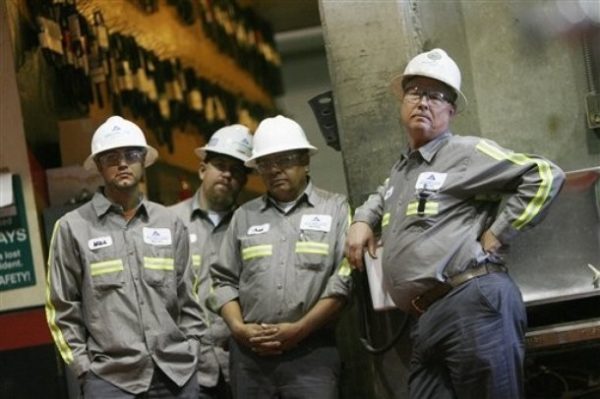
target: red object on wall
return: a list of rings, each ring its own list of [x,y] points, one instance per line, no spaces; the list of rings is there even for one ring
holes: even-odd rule
[[[6,313],[0,315],[0,345],[0,351],[16,349],[49,344],[53,343],[46,320],[44,308],[31,309],[31,310]]]

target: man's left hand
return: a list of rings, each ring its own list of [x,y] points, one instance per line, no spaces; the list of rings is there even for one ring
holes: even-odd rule
[[[480,242],[482,246],[484,251],[489,254],[493,255],[497,254],[499,250],[502,246],[502,244],[491,230],[487,229],[482,235],[480,239]]]

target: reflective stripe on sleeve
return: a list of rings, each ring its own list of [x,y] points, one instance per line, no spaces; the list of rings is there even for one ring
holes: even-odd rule
[[[201,255],[192,255],[192,266],[196,268],[201,266],[201,259],[202,259]]]
[[[46,316],[51,334],[61,356],[67,365],[71,364],[73,361],[73,353],[71,349],[68,345],[60,329],[56,323],[56,311],[54,305],[51,301],[51,260],[54,256],[53,252],[54,243],[60,221],[57,221],[54,226],[50,245],[50,249],[48,257],[48,267],[46,287],[46,305],[45,303]]]
[[[345,277],[350,275],[351,273],[351,268],[347,259],[344,257],[339,267],[338,266],[338,270],[337,274],[340,276]]]
[[[382,218],[381,227],[384,227],[389,224],[391,214],[388,212],[389,213],[385,213]]]
[[[258,245],[256,246],[252,246],[242,249],[242,259],[247,260],[259,257],[272,256],[272,245]]]
[[[148,257],[144,257],[144,268],[148,269],[157,270],[174,270],[174,258],[162,258]]]
[[[91,275],[94,276],[122,271],[124,270],[123,263],[121,259],[117,259],[113,260],[94,263],[90,263]]]
[[[521,153],[508,153],[494,146],[488,142],[481,140],[476,147],[476,148],[483,153],[497,160],[507,160],[518,165],[526,165],[532,163],[537,166],[541,180],[540,184],[537,191],[522,213],[512,224],[514,228],[518,230],[522,228],[534,218],[540,211],[549,196],[552,186],[553,178],[550,165],[547,161],[539,159],[533,159]]]
[[[307,253],[325,255],[329,255],[329,244],[325,243],[316,242],[308,241],[300,241],[296,243],[295,253]]]

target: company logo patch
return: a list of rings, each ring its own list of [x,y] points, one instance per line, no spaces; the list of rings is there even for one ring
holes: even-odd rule
[[[421,190],[438,191],[443,185],[447,177],[447,173],[427,172],[422,172],[418,177],[415,187],[417,190]]]
[[[94,250],[106,247],[113,245],[112,237],[110,236],[102,236],[104,237],[99,237],[90,239],[88,242],[88,246],[90,250]]]
[[[172,243],[172,238],[170,229],[166,228],[151,228],[143,227],[143,238],[145,243],[158,246],[171,245]]]
[[[318,231],[329,232],[331,228],[332,219],[331,215],[320,214],[316,214],[312,215],[308,214],[309,215],[303,215],[301,219],[300,226],[300,230],[309,230]]]

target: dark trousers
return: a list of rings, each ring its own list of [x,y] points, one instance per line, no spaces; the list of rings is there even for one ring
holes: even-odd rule
[[[179,387],[173,382],[159,369],[155,368],[154,374],[148,391],[140,394],[132,394],[117,387],[111,383],[99,377],[92,372],[88,372],[83,382],[83,399],[89,399],[175,399],[198,399],[198,386],[195,373],[183,387]]]
[[[198,399],[232,399],[232,395],[230,386],[224,378],[221,372],[216,386],[212,387],[199,386],[199,394]]]
[[[325,343],[310,339],[292,350],[280,355],[262,357],[232,341],[230,354],[231,376],[231,382],[234,398],[241,399],[338,399],[337,383],[340,373],[341,363],[338,351],[334,343]]]
[[[452,290],[449,294],[432,305],[416,322],[411,333],[413,348],[410,366],[409,397],[415,399],[518,399],[524,397],[523,385],[524,337],[527,322],[525,309],[520,291],[507,273],[492,273],[471,280]]]

